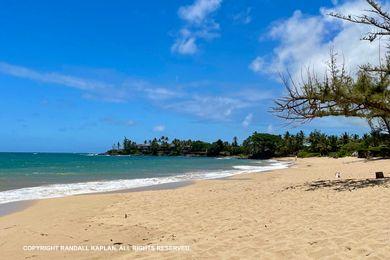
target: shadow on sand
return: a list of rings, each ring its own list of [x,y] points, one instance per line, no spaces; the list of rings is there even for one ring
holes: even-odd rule
[[[307,191],[314,191],[319,189],[326,188],[332,189],[339,192],[344,191],[350,191],[363,188],[379,186],[386,187],[390,187],[390,178],[388,177],[381,179],[354,179],[332,180],[322,180],[310,182],[306,183],[302,185],[286,187],[286,191],[288,189],[303,188]]]

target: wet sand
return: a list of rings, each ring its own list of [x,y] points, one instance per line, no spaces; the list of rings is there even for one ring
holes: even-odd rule
[[[390,213],[390,179],[373,180],[375,171],[383,171],[386,177],[390,177],[390,160],[376,160],[370,161],[354,158],[333,159],[329,158],[299,159],[294,167],[263,173],[238,175],[228,179],[198,181],[193,184],[173,189],[158,189],[142,191],[73,196],[64,198],[41,200],[23,210],[0,217],[0,254],[6,259],[54,259],[58,258],[79,259],[122,259],[136,258],[152,259],[171,258],[278,259],[322,259],[358,259],[362,258],[385,259],[390,258],[390,224],[388,220]],[[79,250],[62,250],[48,251],[36,250],[28,245],[77,245]],[[94,245],[106,246],[105,250],[80,250],[84,248],[92,249]],[[341,179],[335,178],[335,171],[341,172]],[[122,246],[124,250],[110,250],[110,246],[116,248]],[[180,250],[176,246],[186,246]],[[156,247],[163,245],[172,247]]]

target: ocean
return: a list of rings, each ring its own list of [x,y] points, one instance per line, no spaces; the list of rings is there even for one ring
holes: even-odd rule
[[[243,173],[268,171],[274,169],[287,168],[287,164],[271,160],[252,160],[229,158],[188,157],[148,156],[107,156],[94,154],[60,153],[0,153],[0,204],[19,201],[59,197],[80,194],[96,193],[151,186],[161,184],[188,181],[193,180],[221,178]]]

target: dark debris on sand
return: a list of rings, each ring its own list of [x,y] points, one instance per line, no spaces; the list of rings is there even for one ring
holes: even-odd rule
[[[351,191],[364,188],[381,186],[386,188],[390,187],[390,179],[388,176],[387,178],[377,179],[354,179],[332,180],[320,180],[306,183],[302,185],[290,186],[285,188],[284,190],[294,189],[298,188],[302,188],[308,191],[314,191],[319,189],[326,188],[332,189],[339,192],[344,191]]]

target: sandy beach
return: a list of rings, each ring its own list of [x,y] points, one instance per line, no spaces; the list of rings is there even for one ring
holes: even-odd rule
[[[385,259],[390,257],[390,224],[388,220],[390,213],[390,182],[386,179],[379,184],[366,178],[373,178],[375,171],[383,171],[387,178],[390,174],[390,160],[367,160],[354,158],[331,159],[327,158],[299,159],[292,168],[263,173],[239,175],[227,179],[198,181],[190,185],[169,189],[75,196],[37,201],[23,210],[0,217],[0,254],[3,259],[103,259],[109,257],[120,259],[139,258],[166,258],[287,259],[324,258],[335,259],[356,258]],[[35,245],[46,246],[79,246],[74,251],[70,247],[51,251],[35,250]],[[341,172],[341,179],[335,180],[335,171]]]

